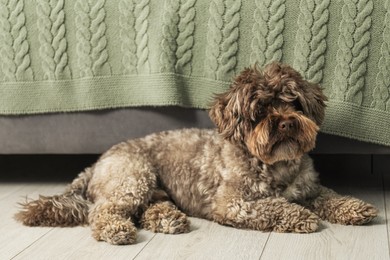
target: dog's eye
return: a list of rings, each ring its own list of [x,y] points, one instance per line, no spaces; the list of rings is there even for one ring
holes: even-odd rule
[[[299,101],[298,99],[295,99],[292,103],[295,108],[296,111],[300,111],[303,112],[303,107]]]
[[[252,117],[251,122],[253,125],[257,125],[258,124],[265,118],[264,113],[266,112],[262,111],[258,111],[254,117]]]

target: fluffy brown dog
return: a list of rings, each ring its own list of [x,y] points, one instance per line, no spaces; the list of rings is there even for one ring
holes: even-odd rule
[[[217,126],[217,130],[190,129],[164,132],[118,144],[105,153],[92,167],[88,168],[75,179],[64,194],[50,197],[41,196],[38,200],[23,203],[23,210],[16,215],[17,219],[30,226],[70,226],[90,223],[94,238],[114,244],[130,244],[136,241],[136,223],[149,230],[172,234],[190,231],[187,215],[203,218],[234,227],[267,231],[307,233],[317,231],[320,218],[334,223],[358,225],[371,221],[377,214],[377,210],[371,205],[355,198],[342,196],[320,185],[310,158],[305,154],[315,146],[316,135],[324,118],[325,98],[319,86],[308,82],[297,72],[287,65],[272,63],[262,71],[254,67],[243,71],[236,79],[228,91],[216,97],[210,111],[210,116]]]

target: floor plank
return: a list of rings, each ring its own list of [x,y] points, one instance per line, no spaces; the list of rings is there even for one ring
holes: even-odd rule
[[[63,191],[65,184],[47,184],[0,183],[0,259],[141,259],[317,259],[389,259],[389,234],[390,227],[387,220],[390,215],[390,175],[381,178],[356,176],[352,182],[348,177],[339,183],[333,183],[338,178],[332,175],[327,185],[344,194],[350,194],[375,204],[380,210],[380,216],[370,225],[360,227],[335,225],[324,223],[322,229],[317,233],[305,235],[292,234],[265,233],[254,231],[240,230],[219,225],[215,223],[201,219],[191,218],[191,232],[187,234],[173,235],[156,234],[140,229],[137,244],[128,246],[113,246],[103,242],[97,242],[92,238],[88,227],[64,228],[32,228],[23,226],[12,218],[18,209],[17,202],[22,201],[25,195],[35,198],[40,194],[50,195]]]
[[[26,227],[15,221],[13,217],[18,209],[18,203],[24,200],[27,194],[29,197],[36,198],[40,194],[52,194],[60,192],[64,189],[65,185],[63,184],[23,184],[1,183],[0,186],[0,224],[0,235],[0,259],[9,259],[16,255],[27,247],[32,244],[38,239],[51,230],[51,228],[43,228],[39,227],[35,228]]]
[[[24,188],[25,184],[13,183],[0,183],[0,201],[4,199],[7,199],[12,193],[18,194],[18,190],[20,190]],[[24,194],[20,196],[25,196],[28,194]],[[36,186],[37,187],[40,185]],[[33,186],[32,188],[34,189]],[[23,192],[22,190],[21,192]]]
[[[261,259],[345,259],[389,259],[389,246],[387,237],[385,205],[381,179],[370,176],[360,179],[360,185],[356,185],[337,187],[331,187],[343,194],[353,195],[369,202],[377,206],[380,211],[379,217],[371,224],[363,226],[349,226],[335,225],[323,222],[323,227],[318,233],[299,235],[301,234],[282,234],[272,233],[267,244]],[[364,187],[360,186],[364,183]]]
[[[137,243],[133,245],[121,246],[114,246],[104,242],[99,242],[92,238],[89,227],[74,227],[70,228],[55,228],[49,232],[43,237],[20,254],[14,258],[15,260],[22,259],[30,260],[31,259],[67,259],[133,259],[146,245],[153,237],[155,234],[142,230],[139,231],[138,236]]]
[[[269,234],[255,231],[241,230],[223,226],[203,219],[191,218],[191,233],[174,235],[157,234],[145,248],[141,252],[135,259],[258,259],[268,238]]]

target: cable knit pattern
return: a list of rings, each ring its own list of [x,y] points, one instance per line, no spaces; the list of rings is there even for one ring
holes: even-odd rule
[[[133,0],[121,0],[118,5],[119,17],[119,28],[120,26],[119,34],[121,39],[122,65],[122,74],[136,74],[137,70],[137,56],[136,52],[137,46],[135,41],[136,37],[135,24],[134,9],[134,5]]]
[[[92,47],[90,43],[91,33],[89,29],[90,25],[89,12],[89,6],[88,1],[84,0],[78,0],[75,5],[76,19],[77,29],[76,33],[77,37],[77,49],[78,65],[79,69],[80,77],[93,77],[92,66],[92,59],[90,54]]]
[[[106,15],[104,7],[105,1],[103,0],[89,0],[91,8],[89,16],[90,16],[91,22],[90,28],[91,32],[91,47],[92,45],[91,55],[93,62],[92,66],[92,70],[94,73],[96,75],[101,67],[107,62],[108,58],[108,53],[106,48],[107,42],[106,36],[105,34],[106,30],[106,26],[104,20]]]
[[[363,90],[365,82],[365,74],[367,70],[366,61],[368,57],[368,44],[370,40],[371,14],[373,10],[373,3],[369,0],[360,0],[358,1],[346,0],[342,9],[342,20],[340,26],[340,35],[338,41],[339,49],[337,52],[337,64],[335,70],[335,79],[333,83],[333,90],[332,97],[338,100],[353,102],[357,104],[361,104],[363,99]]]
[[[119,23],[120,29],[119,34],[121,39],[122,63],[122,73],[127,74],[148,73],[150,70],[148,58],[149,53],[148,46],[148,35],[147,31],[148,27],[148,23],[147,19],[149,15],[149,0],[121,0],[118,6],[119,14]]]
[[[30,66],[29,45],[27,41],[27,31],[25,26],[24,1],[20,0],[0,0],[0,67],[2,74],[2,80],[6,81],[10,81],[33,80],[33,73]]]
[[[149,0],[135,0],[135,8],[134,12],[135,18],[135,24],[136,36],[135,40],[137,48],[137,68],[138,72],[145,73],[150,73],[149,56],[149,52],[148,45],[149,39],[147,30],[149,25],[148,19],[150,11],[149,8]]]
[[[371,106],[377,109],[390,111],[390,0],[386,0],[384,6],[386,13],[383,25],[383,41],[381,47],[381,55],[380,59],[378,63],[378,72],[376,78],[376,85],[373,91],[373,100]]]
[[[51,0],[43,0],[37,2],[37,8],[39,37],[40,46],[39,51],[44,75],[44,79],[53,80],[57,79],[70,78],[70,72],[68,66],[68,57],[66,52],[67,48],[67,42],[65,36],[66,33],[65,28],[64,0],[59,0],[55,1]]]
[[[327,25],[329,18],[329,12],[328,8],[330,1],[328,0],[301,0],[300,5],[300,13],[298,17],[298,28],[296,36],[294,67],[304,75],[308,79],[316,83],[320,83],[323,77],[323,70],[325,63],[325,53],[327,46],[326,42],[327,30]]]
[[[207,43],[206,47],[205,70],[205,75],[210,78],[217,78],[217,72],[219,68],[219,63],[218,59],[220,55],[220,45],[223,39],[222,30],[224,21],[223,20],[223,15],[225,11],[225,7],[222,0],[212,0],[210,4],[209,11],[210,16],[208,22]]]
[[[80,73],[80,77],[89,77],[99,75],[104,68],[104,65],[108,70],[109,74],[111,73],[111,69],[107,63],[108,57],[108,53],[106,49],[107,41],[105,33],[106,31],[106,26],[104,20],[106,15],[104,8],[105,0],[78,0],[75,6],[76,15],[76,21],[79,25],[76,32],[78,41],[77,48]]]
[[[165,0],[165,8],[163,18],[163,36],[161,44],[162,50],[160,58],[161,67],[159,72],[175,72],[189,75],[192,69],[188,65],[192,58],[193,36],[195,25],[194,27],[195,10],[194,8],[195,0]]]
[[[160,72],[175,72],[176,56],[177,45],[176,38],[178,37],[179,29],[178,31],[179,20],[179,16],[180,0],[165,0],[164,8],[163,21],[162,34],[163,36],[161,44],[162,52],[160,56],[160,61],[161,65]]]
[[[282,58],[283,34],[284,26],[285,4],[285,0],[255,0],[256,7],[254,13],[254,18],[255,22],[252,28],[253,37],[251,43],[251,50],[250,61],[252,64],[257,62],[260,65],[264,65],[271,61],[280,61]]]
[[[234,73],[234,71],[237,61],[235,56],[238,50],[239,25],[240,17],[239,13],[241,6],[241,0],[231,0],[225,1],[217,0],[213,0],[210,4],[209,12],[210,16],[208,23],[207,44],[205,64],[205,76],[216,79],[230,78]]]
[[[177,48],[176,53],[177,61],[175,67],[176,72],[187,75],[191,74],[191,62],[193,54],[192,53],[192,49],[194,42],[195,23],[194,21],[196,13],[194,7],[196,0],[181,0],[181,7],[179,13],[180,18],[178,27],[179,33],[177,40]]]
[[[237,60],[236,53],[237,55],[238,48],[239,28],[240,16],[241,0],[226,0],[225,3],[226,12],[224,18],[225,24],[222,33],[223,38],[221,46],[221,51],[220,66],[217,77],[220,79],[225,78],[230,78],[234,76],[235,72],[234,70],[236,66]]]

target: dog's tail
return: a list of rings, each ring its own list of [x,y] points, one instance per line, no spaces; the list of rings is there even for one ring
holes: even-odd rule
[[[26,202],[19,204],[22,206],[22,210],[15,215],[15,219],[28,226],[75,226],[88,224],[88,210],[91,203],[87,200],[87,192],[88,184],[92,176],[92,171],[90,167],[81,172],[78,176],[67,188],[63,194],[51,196],[39,196],[39,199],[33,200],[26,199]]]

